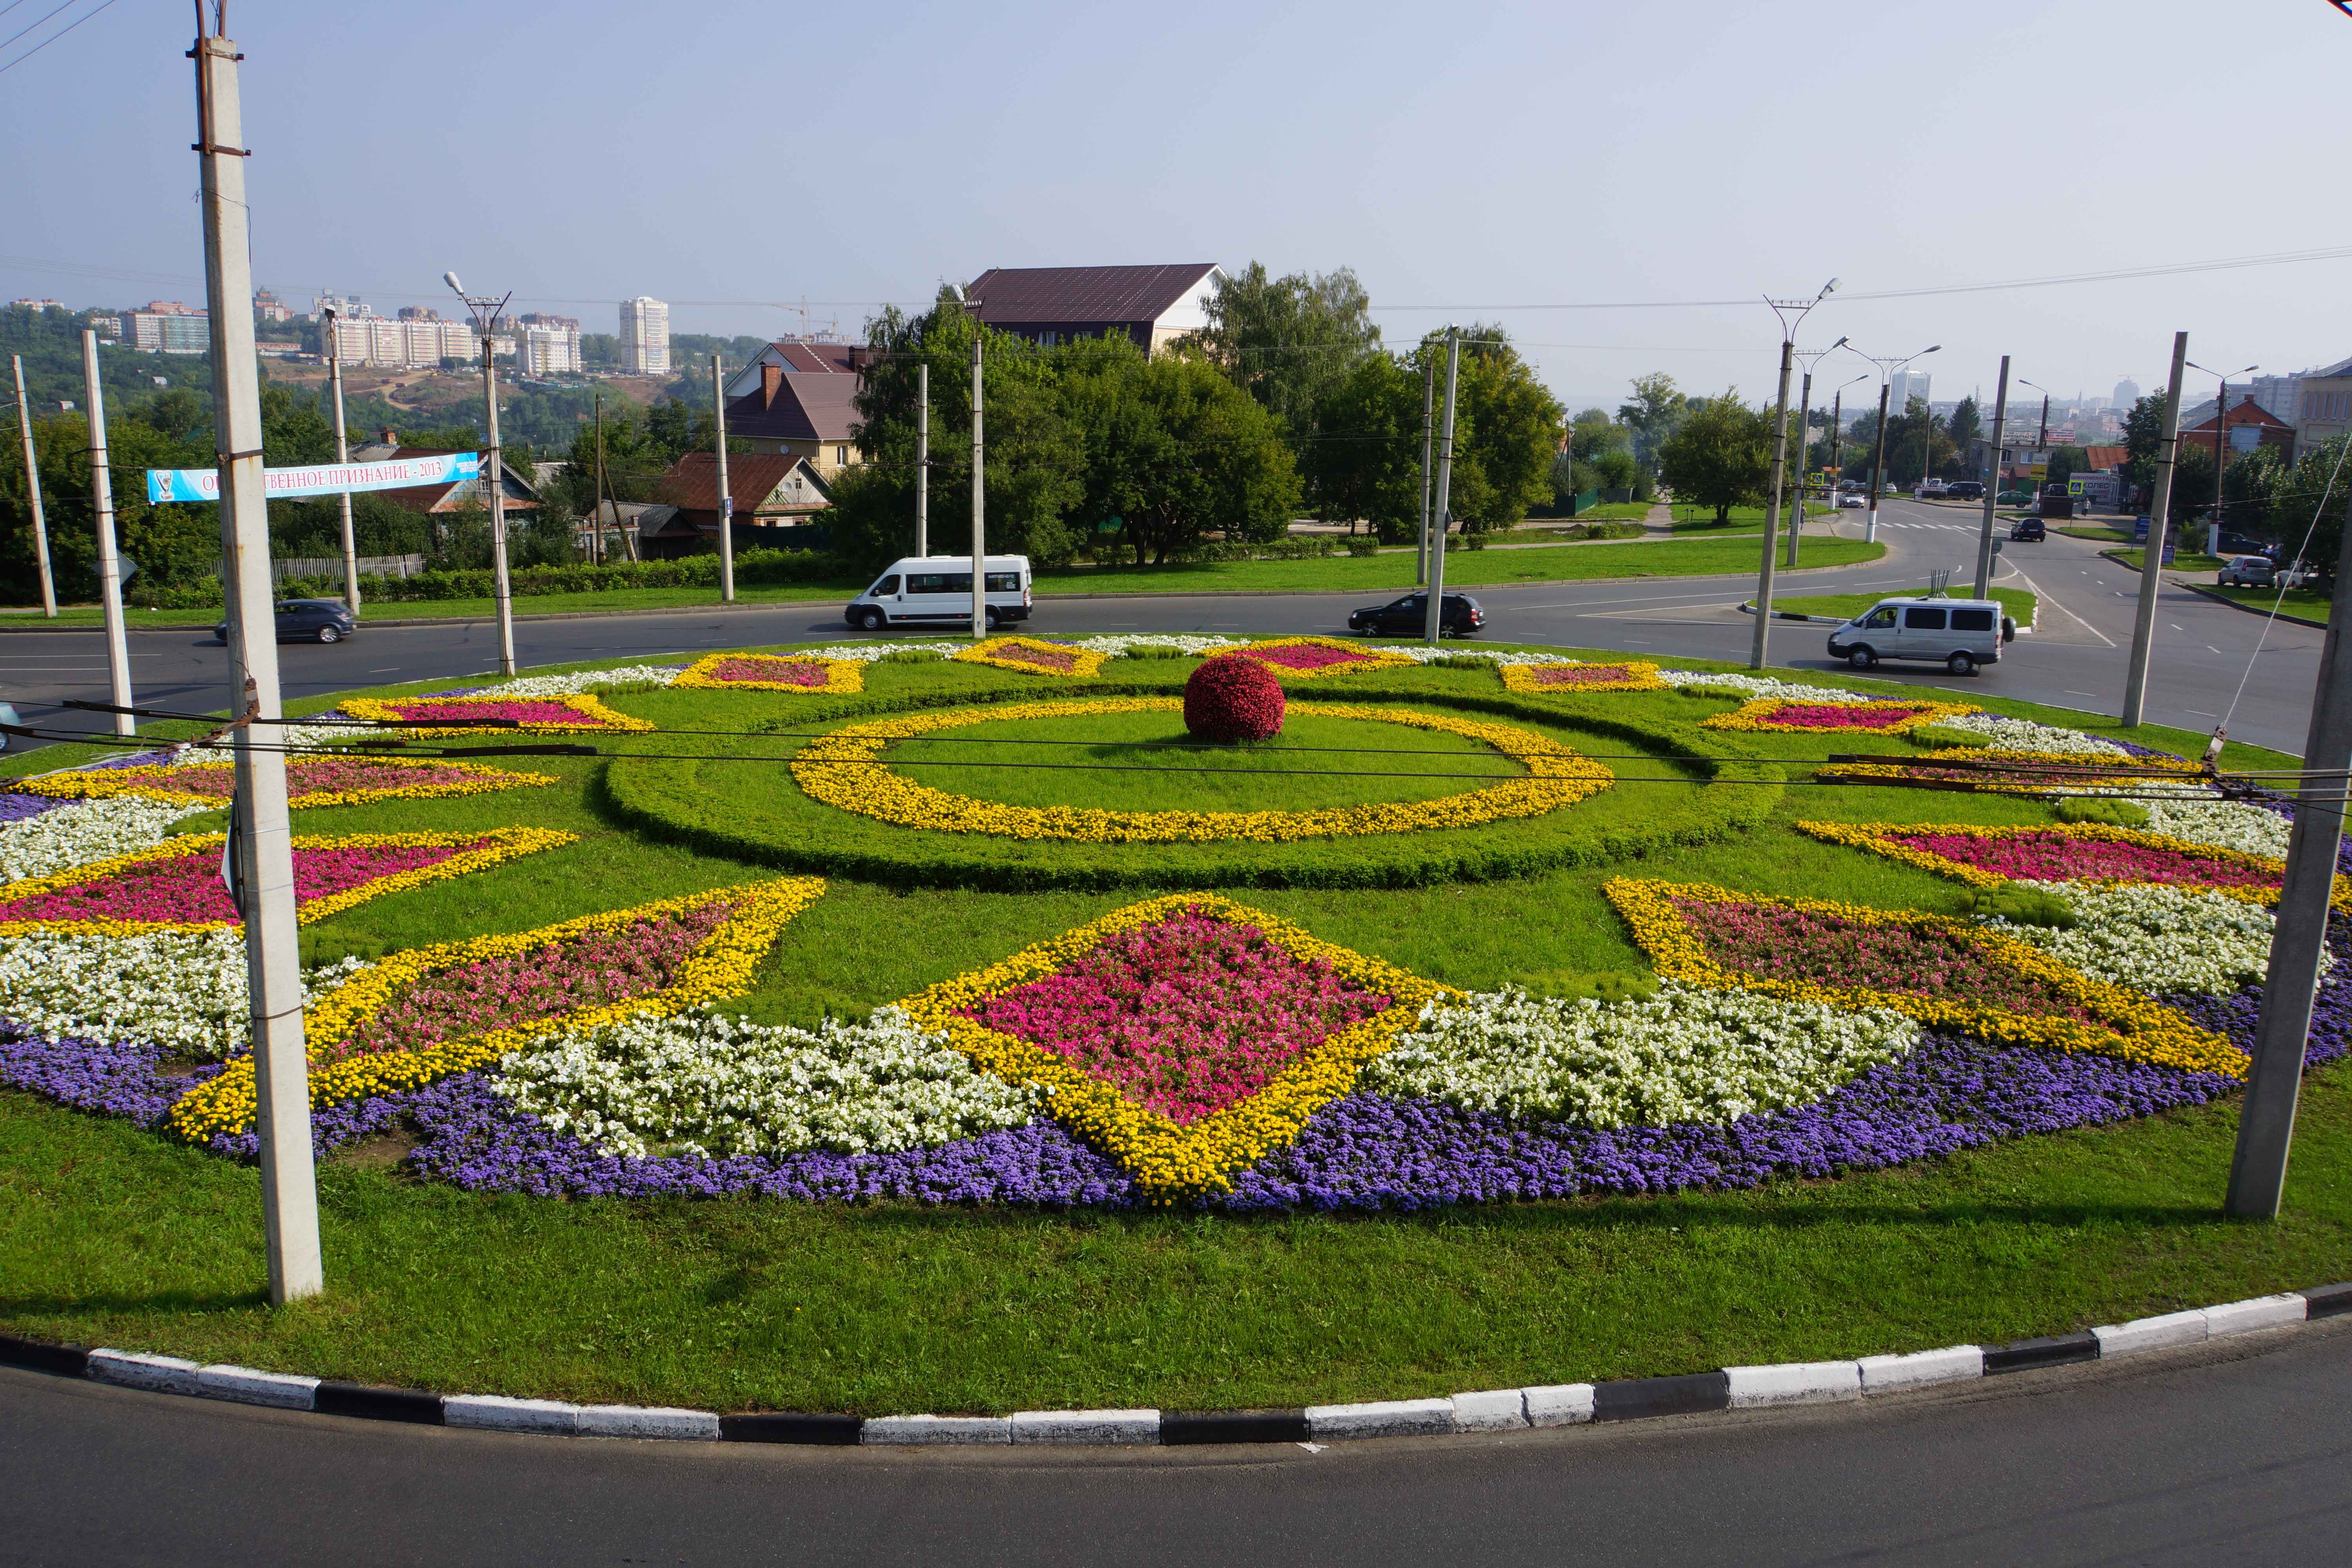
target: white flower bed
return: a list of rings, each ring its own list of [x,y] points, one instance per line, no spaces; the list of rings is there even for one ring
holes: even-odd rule
[[[1744,700],[1771,698],[1808,702],[1853,703],[1889,700],[1873,694],[1735,673],[1661,669],[1659,679],[1680,689],[1696,689],[1714,695],[1735,694]]]
[[[1391,1095],[1444,1100],[1475,1110],[1570,1121],[1596,1128],[1697,1122],[1723,1124],[1741,1116],[1811,1101],[1870,1068],[1911,1050],[1920,1032],[1914,1020],[1889,1011],[1846,1012],[1822,1005],[1787,1002],[1748,992],[1708,990],[1664,980],[1651,1000],[1538,999],[1515,988],[1474,995],[1465,1004],[1425,1005],[1417,1028],[1365,1069],[1364,1087]]]
[[[1044,1095],[980,1073],[942,1038],[918,1029],[899,1009],[886,1006],[858,1026],[826,1020],[816,1031],[762,1026],[711,1012],[634,1020],[507,1056],[495,1089],[516,1107],[612,1154],[636,1156],[667,1152],[700,1155],[793,1152],[818,1148],[850,1153],[919,1147],[1027,1123],[1038,1114]]]
[[[2020,924],[1992,916],[1986,922],[2095,978],[2150,995],[2184,992],[2224,994],[2264,977],[2274,922],[2269,910],[2220,894],[2154,884],[2096,887],[2073,882],[2023,883],[2063,898],[2081,921],[2073,930]]]
[[[473,695],[523,699],[583,693],[616,686],[668,685],[688,667],[680,665],[620,667],[614,668],[540,676],[526,676],[501,681],[493,677],[480,678],[482,685],[448,689],[467,690]]]
[[[66,802],[34,816],[0,826],[0,882],[38,878],[162,843],[170,824],[206,806],[126,796]]]
[[[159,932],[130,936],[44,932],[0,940],[0,1016],[42,1037],[151,1041],[178,1055],[216,1059],[249,1042],[249,1005],[243,931],[235,928],[202,932]],[[350,959],[306,976],[305,1002],[368,966],[361,960]]]
[[[1987,737],[1989,751],[1999,752],[2047,752],[2106,755],[2126,755],[2122,747],[2076,730],[2051,726],[2014,718],[1983,712],[1938,720],[1939,727],[1965,731]]]
[[[2265,808],[2247,803],[2217,800],[2136,798],[2133,802],[2149,814],[2148,829],[2192,843],[2283,859],[2286,855],[2292,822]]]

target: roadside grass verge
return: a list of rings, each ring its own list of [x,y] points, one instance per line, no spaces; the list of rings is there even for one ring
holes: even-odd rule
[[[2173,563],[2161,570],[2168,572],[2218,572],[2228,564],[2226,560],[2200,552],[2176,550]],[[2143,570],[2147,552],[2144,548],[2105,550],[2102,554],[2137,572]]]
[[[2333,603],[2327,596],[2302,589],[2289,589],[2283,597],[2275,588],[2222,586],[2216,584],[2192,584],[2200,593],[2268,614],[2275,605],[2280,614],[2326,623]]]

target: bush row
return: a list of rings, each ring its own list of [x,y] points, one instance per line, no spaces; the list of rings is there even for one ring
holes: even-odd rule
[[[511,589],[517,597],[655,588],[718,588],[719,558],[707,554],[666,561],[526,567],[510,572]],[[737,585],[754,588],[814,584],[855,584],[860,581],[845,561],[826,553],[751,548],[735,555]],[[371,604],[491,598],[495,589],[491,569],[431,570],[408,578],[368,577],[360,585],[363,602]],[[159,608],[203,608],[224,604],[222,584],[215,578],[194,584],[132,588],[127,595],[132,604]],[[277,589],[281,597],[340,597],[344,587],[341,574],[289,577]]]

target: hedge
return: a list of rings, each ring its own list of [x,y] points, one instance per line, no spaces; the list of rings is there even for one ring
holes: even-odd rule
[[[718,588],[719,558],[713,553],[666,561],[527,567],[510,572],[511,591],[516,597],[654,588]],[[752,588],[813,584],[862,585],[863,580],[839,557],[819,552],[751,549],[735,554],[737,585]],[[489,568],[427,571],[409,578],[367,576],[361,586],[363,601],[370,604],[491,598],[495,575]],[[135,604],[160,608],[203,608],[223,604],[222,583],[209,578],[197,583],[132,589],[127,596]],[[345,584],[339,574],[286,577],[275,590],[280,597],[340,597]]]

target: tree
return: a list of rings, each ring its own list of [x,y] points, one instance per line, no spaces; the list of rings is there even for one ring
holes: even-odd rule
[[[1455,411],[1455,437],[1450,500],[1452,514],[1469,532],[1507,528],[1552,497],[1551,469],[1563,433],[1564,411],[1508,342],[1505,330],[1496,323],[1475,323],[1464,330]],[[1441,330],[1425,336],[1415,353],[1415,369],[1424,361],[1434,365],[1443,386],[1444,335]]]
[[[1717,525],[1727,522],[1732,506],[1759,500],[1770,475],[1773,417],[1767,410],[1748,408],[1734,388],[1715,398],[1696,400],[1659,449],[1660,477],[1679,500],[1714,507]]]
[[[1366,356],[1319,400],[1315,414],[1316,437],[1299,456],[1306,498],[1319,521],[1368,522],[1381,540],[1398,543],[1411,539],[1420,524],[1422,378],[1386,353]]]
[[[2126,480],[2137,488],[2152,488],[2161,439],[2163,394],[2138,397],[2123,419],[2126,458],[2120,470]]]
[[[2089,470],[2090,465],[2087,450],[2078,446],[2054,447],[2049,452],[2045,482],[2064,482],[2076,473]]]
[[[1344,267],[1316,276],[1301,272],[1273,279],[1261,262],[1254,261],[1235,274],[1220,274],[1204,307],[1209,325],[1197,338],[1198,347],[1239,386],[1281,422],[1295,449],[1303,452],[1315,436],[1315,411],[1321,399],[1380,345],[1380,330],[1369,318],[1369,298],[1351,269]]]
[[[2263,537],[2275,537],[2295,510],[2292,497],[2295,478],[2276,447],[2263,444],[2232,458],[2223,471],[2224,523],[2234,531]]]
[[[1947,422],[1947,434],[1954,449],[1956,460],[1964,465],[1968,460],[1971,444],[1982,436],[1981,420],[1978,405],[1972,395],[1961,400]]]
[[[1633,396],[1618,408],[1618,418],[1629,430],[1636,459],[1646,472],[1658,473],[1659,449],[1696,401],[1680,393],[1670,375],[1655,373],[1633,379]]]

